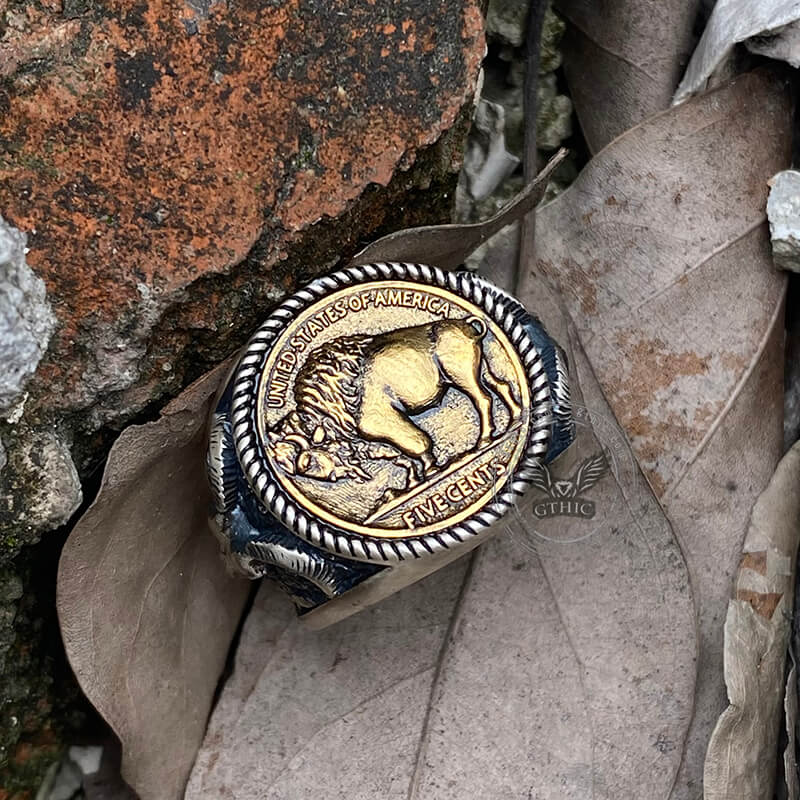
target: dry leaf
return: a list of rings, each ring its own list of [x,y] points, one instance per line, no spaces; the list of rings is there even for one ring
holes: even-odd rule
[[[797,667],[790,647],[789,653],[792,658],[792,664],[786,677],[784,703],[784,720],[786,737],[787,741],[783,756],[784,776],[787,800],[800,800],[800,776],[798,776],[796,730],[798,717]]]
[[[800,538],[800,442],[783,457],[765,491],[760,495],[753,509],[736,580],[734,598],[729,602],[725,630],[725,678],[730,704],[718,720],[709,744],[704,771],[704,797],[708,800],[768,800],[772,797],[780,720],[786,688],[784,670],[791,625],[798,544]]]
[[[350,262],[351,266],[380,261],[402,261],[433,264],[443,269],[455,269],[462,265],[469,254],[499,231],[522,217],[536,207],[545,194],[550,177],[567,155],[567,151],[563,147],[549,161],[537,177],[499,211],[487,220],[478,223],[429,226],[407,229],[382,237],[361,250]]]
[[[334,797],[547,797],[699,797],[703,753],[712,722],[721,709],[721,661],[714,649],[714,613],[725,607],[727,565],[735,563],[750,502],[767,479],[780,444],[778,329],[774,325],[783,283],[769,274],[763,227],[763,181],[782,159],[788,111],[779,90],[764,78],[748,78],[730,89],[649,121],[617,142],[588,166],[588,178],[540,213],[539,227],[551,274],[562,273],[584,290],[595,281],[601,294],[607,281],[626,312],[651,294],[703,278],[702,289],[687,304],[643,305],[629,319],[632,339],[659,318],[665,338],[679,355],[690,341],[723,351],[710,330],[698,331],[723,296],[719,331],[733,312],[724,302],[748,287],[754,296],[743,328],[725,348],[740,357],[724,361],[724,386],[706,392],[711,413],[657,441],[669,459],[664,475],[676,474],[670,515],[690,544],[704,627],[700,702],[707,705],[691,727],[696,639],[688,573],[674,535],[644,481],[634,496],[612,483],[604,490],[620,501],[616,522],[580,543],[540,543],[535,554],[524,543],[524,519],[477,551],[457,605],[451,635],[445,638],[459,577],[453,567],[316,636],[289,626],[275,633],[269,604],[247,621],[234,680],[223,692],[190,784],[190,799],[226,792],[229,798],[302,797],[321,790]],[[666,361],[658,354],[620,363],[620,352],[594,342],[615,333],[614,303],[595,302],[596,319],[583,308],[579,292],[566,296],[591,359],[584,358],[576,337],[573,364],[589,407],[605,407],[590,361],[622,414],[618,395],[669,404],[669,392],[652,391]],[[528,282],[526,296],[558,338],[567,328],[543,282]],[[402,640],[377,667],[383,681],[373,686],[373,664],[388,629]],[[617,185],[622,216],[617,226],[601,213],[616,207],[604,190]],[[655,484],[661,463],[633,436]],[[437,620],[417,631],[415,621],[423,608],[435,610]],[[742,117],[750,124],[739,141],[730,134]],[[489,258],[502,275],[507,268],[496,249]],[[726,266],[727,285],[714,279],[719,260]],[[278,639],[261,662],[259,641]],[[425,678],[405,695],[408,679],[418,673]],[[694,403],[698,389],[688,381],[686,404]],[[683,456],[690,481],[683,485],[678,465]],[[382,256],[402,260],[412,256],[399,249]],[[744,485],[724,488],[732,474]],[[755,405],[761,409],[758,425],[751,424]],[[336,649],[337,634],[348,649]],[[423,647],[416,637],[431,634]]]
[[[418,747],[437,662],[468,561],[462,558],[438,572],[354,616],[321,631],[302,629],[287,598],[265,582],[244,625],[232,679],[227,683],[213,716],[186,793],[187,800],[214,798],[257,800],[319,797],[353,800],[406,798],[415,768]]]
[[[189,785],[187,800],[216,796],[254,800],[306,797],[323,790],[327,796],[361,800],[375,798],[586,797],[602,766],[608,797],[635,796],[646,769],[649,787],[669,787],[679,765],[681,742],[692,714],[696,636],[688,575],[676,542],[644,480],[623,480],[631,496],[611,479],[598,499],[617,512],[590,540],[572,544],[542,543],[537,557],[527,533],[514,524],[511,536],[500,534],[478,551],[458,605],[464,559],[359,615],[318,633],[303,631],[290,617],[287,605],[264,588],[244,628],[234,675],[223,691]],[[576,464],[600,446],[589,436],[566,454]],[[591,368],[580,358],[577,370],[580,380],[592,384]],[[594,381],[591,406],[604,408]]]
[[[563,41],[564,67],[574,105],[586,139],[592,152],[597,152],[615,138],[647,117],[668,107],[691,49],[693,26],[699,2],[691,0],[559,0],[556,7],[570,23]]]
[[[143,800],[172,800],[180,797],[205,728],[215,689],[250,586],[227,576],[207,522],[210,501],[205,476],[205,425],[210,399],[228,365],[223,365],[190,387],[166,408],[159,421],[127,428],[112,447],[98,497],[73,530],[62,552],[58,578],[58,612],[68,657],[83,691],[119,736],[123,746],[123,775]]]
[[[478,551],[435,688],[420,764],[419,797],[460,798],[472,788],[475,797],[598,798],[667,797],[680,761],[680,746],[692,714],[696,653],[695,616],[686,568],[679,547],[659,507],[638,471],[617,483],[606,481],[596,504],[617,509],[591,537],[577,541],[580,524],[564,518],[559,530],[562,541],[530,538],[532,500],[529,496],[512,528],[512,537],[496,538]],[[573,386],[579,387],[577,403],[613,420],[582,351],[571,352]],[[580,436],[576,446],[566,452],[558,474],[568,474],[600,445]],[[526,296],[532,308],[547,309],[543,285],[539,294]],[[536,542],[535,553],[520,548],[524,541]],[[547,324],[556,330],[552,304]]]
[[[796,23],[800,18],[800,2],[796,0],[718,0],[714,8],[681,82],[676,91],[673,102],[680,103],[695,93],[704,89],[712,75],[730,56],[736,44],[746,42],[756,52],[786,60],[798,67],[799,52]]]
[[[757,73],[652,118],[623,135],[596,157],[567,191],[537,214],[536,266],[526,285],[531,288],[544,276],[558,283],[591,365],[679,539],[692,575],[700,623],[700,651],[695,713],[684,749],[684,760],[671,797],[696,798],[701,795],[702,761],[711,730],[725,703],[722,675],[722,622],[751,506],[769,479],[781,452],[782,388],[782,309],[785,279],[772,270],[764,212],[767,179],[789,161],[790,107],[781,85]]]
[[[791,66],[795,68],[800,67],[800,8],[796,8],[794,21],[788,24],[748,39],[744,43],[748,50],[752,53],[787,62]]]

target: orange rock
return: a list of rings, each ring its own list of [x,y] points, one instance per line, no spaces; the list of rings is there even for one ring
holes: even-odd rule
[[[103,3],[64,0],[63,11],[38,9],[12,17],[0,42],[0,69],[7,77],[0,95],[0,213],[29,236],[28,264],[43,278],[60,324],[32,387],[32,408],[60,414],[92,406],[95,412],[84,428],[127,417],[161,395],[174,393],[197,364],[185,356],[186,347],[196,351],[203,365],[239,345],[276,297],[295,283],[300,269],[309,272],[357,245],[376,226],[404,222],[394,207],[406,186],[375,192],[409,167],[451,128],[473,92],[484,47],[478,0],[447,0],[437,5],[405,1],[382,7],[339,0],[292,0],[276,3],[158,0]]]
[[[48,350],[28,384],[24,412],[12,427],[1,423],[0,461],[6,462],[0,494],[8,512],[0,515],[0,565],[56,523],[45,514],[34,514],[37,492],[63,493],[46,466],[24,458],[42,432],[62,435],[84,477],[99,463],[116,431],[145,408],[149,411],[244,343],[277,299],[300,282],[355,252],[374,232],[445,220],[484,46],[479,0],[448,0],[426,5],[407,0],[378,4],[332,0],[45,0],[33,4],[3,4],[0,13],[0,216],[28,236],[28,264],[43,281],[57,322]],[[15,681],[21,709],[45,679],[10,662],[0,669],[0,687]],[[3,603],[0,611],[14,619],[15,603]]]

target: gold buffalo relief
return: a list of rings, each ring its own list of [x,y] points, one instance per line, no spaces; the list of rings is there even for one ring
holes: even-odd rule
[[[338,337],[311,351],[293,383],[296,408],[270,430],[269,449],[271,457],[287,474],[328,481],[348,478],[366,482],[372,477],[365,467],[373,459],[389,459],[407,469],[405,492],[447,465],[435,465],[433,440],[411,417],[437,407],[450,387],[467,397],[477,413],[479,423],[478,442],[472,449],[479,450],[504,432],[493,430],[492,413],[493,395],[499,398],[508,410],[507,430],[522,413],[517,388],[494,374],[482,348],[488,325],[477,315],[458,320],[449,319],[373,335],[359,334]],[[473,440],[465,433],[464,442]],[[460,454],[471,449],[468,444]]]

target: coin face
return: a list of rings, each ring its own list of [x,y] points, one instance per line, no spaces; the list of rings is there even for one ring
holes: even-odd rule
[[[350,534],[390,539],[421,537],[451,528],[491,503],[513,474],[528,445],[531,426],[531,401],[528,368],[500,325],[481,306],[444,287],[421,282],[389,279],[367,281],[328,292],[310,303],[282,327],[258,365],[254,418],[260,451],[290,504],[311,517]]]

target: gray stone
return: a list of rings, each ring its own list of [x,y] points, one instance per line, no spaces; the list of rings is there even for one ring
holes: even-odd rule
[[[525,41],[529,3],[525,0],[490,0],[487,11],[486,20],[486,30],[489,37],[519,48]]]
[[[11,475],[4,475],[0,488],[0,505],[8,516],[24,520],[25,528],[32,534],[37,534],[60,526],[67,522],[80,505],[82,498],[80,479],[66,444],[53,433],[46,431],[24,432],[14,453],[16,463]],[[15,475],[23,475],[26,483],[24,490],[14,480]],[[24,509],[17,508],[16,503],[24,501]],[[3,556],[8,557],[10,553],[4,552]]]
[[[786,170],[775,175],[770,182],[771,187],[767,205],[767,214],[769,221],[772,243],[773,259],[776,267],[800,273],[800,171]]]
[[[539,149],[546,151],[553,151],[559,148],[562,142],[571,135],[572,101],[564,95],[558,94],[555,74],[540,77],[538,87],[537,132],[537,145]]]
[[[71,746],[68,751],[68,756],[80,769],[83,775],[91,775],[96,774],[99,770],[101,765],[103,753],[103,748],[99,746]]]
[[[59,765],[54,765],[55,769],[51,769],[37,796],[37,800],[74,800],[82,785],[83,775],[78,765],[68,758],[64,758]]]
[[[25,258],[26,237],[23,233],[7,223],[0,216],[0,365],[0,410],[8,409],[20,400],[26,381],[34,372],[46,348],[55,324],[55,320],[46,297],[45,284],[33,272],[27,264]]]
[[[505,140],[505,111],[502,105],[481,98],[477,108],[469,141],[465,154],[463,169],[469,195],[473,201],[480,201],[489,196],[515,169],[519,163],[519,159],[507,151]]]

